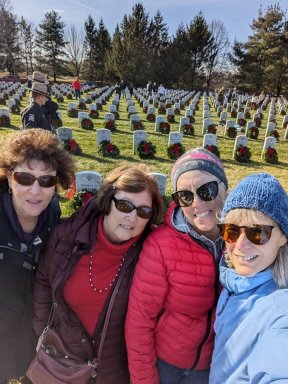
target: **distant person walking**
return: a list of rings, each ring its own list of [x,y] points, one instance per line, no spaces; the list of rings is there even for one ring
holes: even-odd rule
[[[72,85],[71,85],[74,90],[76,100],[80,99],[81,93],[81,87],[82,89],[81,83],[79,79],[79,77],[77,77],[72,83]]]

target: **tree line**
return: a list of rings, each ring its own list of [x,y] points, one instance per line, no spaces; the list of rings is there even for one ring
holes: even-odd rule
[[[174,36],[169,36],[168,27],[160,11],[151,18],[141,3],[135,3],[129,16],[125,14],[121,22],[117,24],[114,33],[110,35],[102,18],[97,25],[90,14],[85,22],[83,28],[78,28],[74,25],[66,26],[59,13],[53,10],[46,13],[43,20],[36,26],[22,17],[18,19],[14,12],[9,0],[0,0],[0,70],[6,70],[13,74],[21,72],[31,73],[37,68],[57,80],[57,76],[63,75],[78,76],[89,81],[114,82],[122,79],[137,86],[144,86],[148,80],[155,81],[169,87],[206,90],[214,89],[223,85],[227,87],[235,86],[241,90],[251,92],[259,92],[263,90],[278,95],[288,93],[288,25],[286,13],[281,8],[279,4],[268,6],[265,11],[260,8],[257,17],[251,22],[251,33],[246,42],[235,41],[230,45],[227,30],[221,21],[215,20],[208,24],[203,13],[199,12],[187,25],[180,23]]]

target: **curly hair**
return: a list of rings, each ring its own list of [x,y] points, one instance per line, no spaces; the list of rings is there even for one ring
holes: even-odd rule
[[[164,203],[157,184],[155,180],[148,174],[148,167],[144,164],[141,163],[136,165],[124,165],[116,168],[108,174],[98,192],[96,199],[96,204],[99,212],[105,215],[109,215],[111,208],[111,204],[112,198],[118,190],[133,193],[138,193],[146,190],[151,194],[153,215],[149,222],[155,224],[161,223],[164,213]]]
[[[46,166],[55,170],[58,178],[58,182],[63,189],[67,189],[70,185],[74,173],[75,167],[74,162],[70,154],[59,145],[58,138],[53,134],[50,131],[39,128],[33,128],[31,129],[22,130],[5,137],[2,141],[0,152],[0,181],[3,181],[7,179],[9,174],[17,165],[21,165],[25,162],[29,163],[32,160],[43,161]]]

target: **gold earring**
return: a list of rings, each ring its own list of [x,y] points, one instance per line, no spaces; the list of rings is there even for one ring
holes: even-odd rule
[[[224,252],[224,259],[228,268],[233,268],[233,264],[232,264],[229,256],[227,252]]]

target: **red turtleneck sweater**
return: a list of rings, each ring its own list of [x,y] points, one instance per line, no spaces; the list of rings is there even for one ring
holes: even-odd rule
[[[100,314],[104,304],[110,294],[111,288],[109,284],[113,281],[125,254],[138,237],[137,236],[122,244],[114,244],[109,241],[103,231],[103,217],[99,220],[97,236],[94,243],[92,254],[92,280],[93,286],[99,289],[108,287],[108,289],[101,292],[96,291],[90,286],[89,275],[89,263],[91,259],[91,254],[86,254],[82,255],[78,263],[64,286],[63,297],[70,308],[79,318],[88,334],[92,335],[97,323]]]

